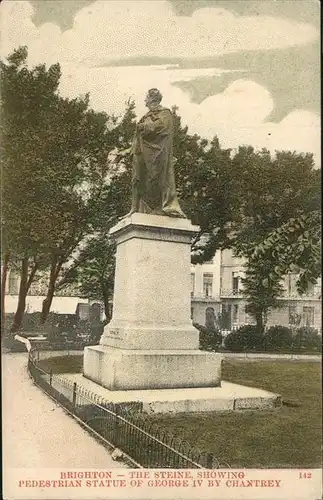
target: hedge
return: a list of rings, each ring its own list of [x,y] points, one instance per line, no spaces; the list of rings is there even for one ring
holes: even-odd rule
[[[217,350],[221,346],[222,342],[222,336],[221,332],[217,329],[213,327],[209,327],[201,325],[197,323],[192,323],[199,331],[199,345],[201,350]]]
[[[224,341],[225,349],[235,352],[250,350],[257,350],[270,352],[284,350],[302,350],[306,349],[319,350],[321,346],[321,337],[316,329],[309,327],[303,327],[299,328],[294,332],[289,328],[281,325],[273,326],[268,329],[261,335],[256,326],[250,325],[246,325],[228,334]]]
[[[231,351],[236,352],[243,350],[262,349],[264,341],[263,336],[258,330],[256,326],[250,325],[245,325],[227,335],[225,339],[224,344],[227,349]]]

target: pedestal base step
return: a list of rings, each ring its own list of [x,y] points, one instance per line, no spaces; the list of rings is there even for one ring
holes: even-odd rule
[[[199,388],[146,390],[111,391],[97,384],[86,378],[81,374],[64,374],[64,378],[67,378],[109,402],[116,404],[126,404],[130,409],[132,403],[137,410],[149,413],[179,413],[220,411],[247,410],[265,410],[277,408],[282,405],[282,399],[280,395],[259,389],[240,385],[222,381],[221,387],[213,388]]]
[[[171,351],[157,350],[128,350],[98,345],[86,347],[84,351],[84,376],[112,391],[121,390],[183,388],[217,387],[221,385],[221,369],[222,355],[195,350],[175,350]]]

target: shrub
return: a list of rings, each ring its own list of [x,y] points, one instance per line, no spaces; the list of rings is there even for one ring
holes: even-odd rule
[[[28,313],[24,314],[24,315],[22,323],[22,328],[24,331],[31,332],[35,331],[35,330],[39,329],[41,313],[39,312],[35,312],[33,313]]]
[[[14,313],[6,313],[4,317],[4,321],[3,334],[9,334],[11,325],[12,325],[14,317]]]
[[[79,319],[77,324],[77,328],[79,335],[90,335],[91,333],[91,324],[88,320],[80,319]]]
[[[19,341],[14,338],[15,337],[11,335],[9,336],[8,336],[3,339],[3,343],[4,347],[12,352],[27,352],[26,345],[22,342]]]
[[[292,332],[288,327],[277,325],[278,326],[273,326],[268,329],[265,333],[264,342],[264,346],[266,350],[274,349],[273,350],[279,349],[290,348],[292,344],[293,337]]]
[[[47,338],[50,343],[53,344],[64,342],[65,342],[65,337],[62,333],[60,329],[57,327],[58,328],[53,327],[48,333]]]
[[[250,349],[261,349],[263,345],[263,336],[258,330],[257,326],[251,325],[244,325],[237,330],[232,332],[226,336],[224,343],[225,343],[225,347],[229,350],[238,352],[239,351]]]
[[[91,328],[89,342],[94,345],[99,344],[101,336],[102,336],[104,330],[104,326],[103,322],[96,322],[91,325]]]
[[[192,323],[199,331],[199,342],[201,350],[214,350],[218,349],[222,342],[222,336],[219,330],[215,328],[204,326],[197,323]]]
[[[76,341],[78,337],[78,332],[76,328],[76,327],[72,329],[67,330],[66,337],[68,341]]]
[[[229,311],[224,311],[218,315],[217,320],[220,330],[228,330],[230,329],[231,321],[231,315]]]
[[[292,341],[293,348],[309,348],[320,349],[322,344],[322,340],[320,335],[319,335],[317,330],[311,327],[301,327],[297,329]]]

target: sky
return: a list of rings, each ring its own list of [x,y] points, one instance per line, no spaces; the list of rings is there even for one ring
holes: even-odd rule
[[[320,166],[320,15],[318,0],[79,0],[35,0],[25,1],[3,0],[0,7],[1,23],[1,54],[4,58],[20,45],[27,45],[29,52],[29,65],[61,63],[62,72],[60,93],[70,98],[90,92],[90,104],[95,109],[121,115],[129,98],[135,99],[138,115],[145,113],[144,100],[146,91],[152,87],[158,87],[164,96],[163,106],[177,105],[184,124],[188,125],[189,131],[210,139],[217,134],[222,146],[234,149],[245,143],[259,149],[265,147],[272,151],[284,149],[314,153],[316,166]]]

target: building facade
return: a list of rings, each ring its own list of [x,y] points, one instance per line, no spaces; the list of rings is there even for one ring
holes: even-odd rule
[[[231,250],[225,250],[216,252],[213,260],[200,265],[191,266],[191,293],[192,299],[191,306],[192,320],[204,326],[211,314],[220,321],[220,328],[228,331],[246,324],[254,324],[253,318],[249,316],[246,310],[246,300],[243,294],[244,260],[234,256]],[[317,285],[309,287],[307,293],[300,296],[296,289],[297,274],[289,274],[283,279],[284,295],[278,300],[282,303],[279,308],[269,311],[267,322],[267,326],[280,325],[291,327],[296,326],[311,326],[321,331],[321,319],[322,315],[321,300],[321,279]]]
[[[204,325],[213,317],[222,330],[229,331],[246,324],[254,324],[254,320],[246,311],[246,300],[243,294],[243,288],[242,279],[244,275],[244,263],[242,259],[234,257],[231,250],[217,251],[213,259],[200,265],[191,266],[191,315],[194,322]],[[321,280],[317,285],[310,287],[307,293],[301,296],[298,293],[296,288],[297,274],[289,274],[284,279],[284,295],[280,298],[281,306],[277,309],[270,311],[267,321],[267,325],[300,326],[311,326],[321,331],[322,310],[321,303]],[[79,309],[79,316],[85,319],[89,316],[90,307],[97,302],[78,297],[76,291],[71,287],[55,295],[52,307],[53,312],[74,313]],[[41,306],[47,290],[47,282],[39,278],[32,284],[26,300],[26,312],[37,312],[41,310]],[[17,307],[20,278],[18,273],[12,270],[8,274],[6,285],[6,299],[5,309],[6,313],[15,313]],[[101,319],[105,318],[101,307]]]
[[[79,297],[75,286],[68,286],[62,291],[55,293],[52,303],[51,312],[62,314],[76,314],[81,319],[89,319],[91,306],[98,301],[91,301],[85,298]],[[33,313],[42,311],[42,301],[46,298],[48,277],[44,275],[41,276],[32,283],[26,298],[26,313]],[[17,310],[20,279],[19,273],[12,269],[8,271],[6,283],[5,298],[5,314],[13,314]]]

